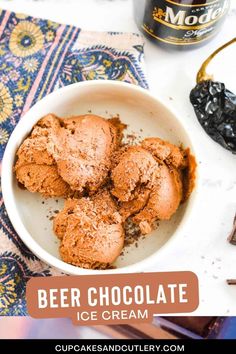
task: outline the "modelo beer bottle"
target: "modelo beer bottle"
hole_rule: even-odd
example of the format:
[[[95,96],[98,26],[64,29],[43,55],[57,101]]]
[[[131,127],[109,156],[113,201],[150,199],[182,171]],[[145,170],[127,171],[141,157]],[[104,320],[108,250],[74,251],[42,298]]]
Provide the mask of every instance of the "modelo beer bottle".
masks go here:
[[[219,31],[229,8],[230,0],[144,0],[133,0],[136,23],[143,33],[158,44],[179,49],[184,49],[197,47],[206,43]]]

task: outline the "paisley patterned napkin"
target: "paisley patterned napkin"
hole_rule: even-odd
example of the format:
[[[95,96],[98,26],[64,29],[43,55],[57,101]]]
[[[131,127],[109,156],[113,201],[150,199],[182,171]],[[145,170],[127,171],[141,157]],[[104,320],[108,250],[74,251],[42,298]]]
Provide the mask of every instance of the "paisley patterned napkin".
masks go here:
[[[139,35],[130,33],[104,32],[88,32],[72,26],[59,24],[48,20],[34,18],[29,16],[0,10],[0,162],[4,152],[5,146],[12,131],[23,114],[37,101],[54,90],[66,85],[85,80],[104,79],[120,80],[147,88],[147,84],[143,68],[143,39]],[[33,276],[46,276],[59,274],[59,272],[40,261],[35,255],[30,252],[20,239],[14,230],[8,218],[1,194],[0,197],[0,311],[1,316],[27,315],[25,296],[25,286],[28,279]]]

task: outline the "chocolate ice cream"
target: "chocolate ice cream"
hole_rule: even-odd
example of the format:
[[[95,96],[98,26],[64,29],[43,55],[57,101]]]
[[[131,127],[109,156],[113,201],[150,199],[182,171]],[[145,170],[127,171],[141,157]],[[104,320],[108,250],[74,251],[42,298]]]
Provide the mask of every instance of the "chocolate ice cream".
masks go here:
[[[147,138],[141,142],[141,146],[137,146],[126,149],[125,153],[120,155],[119,161],[114,168],[111,175],[113,184],[112,193],[118,198],[119,210],[124,222],[129,216],[133,216],[133,221],[138,224],[142,233],[146,234],[152,231],[156,220],[168,220],[175,213],[181,202],[189,196],[194,185],[195,159],[186,151],[170,143],[157,138]]]
[[[95,196],[78,199],[72,199],[67,201],[63,210],[58,214],[54,220],[54,231],[61,240],[60,253],[63,260],[68,263],[85,268],[98,269],[103,269],[115,261],[120,254],[124,244],[124,233],[121,221],[121,217],[117,210],[116,206],[108,191],[99,191]]]
[[[118,147],[119,141],[119,135],[115,126],[109,121],[101,117],[93,115],[85,115],[64,119],[60,119],[60,125],[52,129],[51,135],[52,147],[52,153],[57,165],[59,174],[70,186],[72,190],[83,192],[84,190],[90,194],[95,192],[103,185],[107,178],[111,163],[111,157],[114,150]]]
[[[30,136],[24,141],[17,152],[17,161],[15,167],[16,178],[21,184],[31,192],[38,192],[47,197],[65,197],[70,195],[71,190],[69,186],[61,177],[58,173],[55,161],[52,155],[48,150],[48,134],[47,129],[42,129],[37,126],[33,130]]]
[[[127,149],[120,157],[119,163],[112,171],[111,177],[114,185],[114,187],[112,190],[113,195],[117,197],[119,201],[127,202],[134,199],[139,192],[139,187],[147,185],[148,183],[152,184],[155,178],[156,172],[157,172],[158,164],[150,153],[141,147],[139,146],[132,146]]]
[[[186,167],[186,162],[185,155],[182,149],[181,149],[177,146],[159,138],[154,137],[156,138],[148,138],[144,139],[141,143],[141,146],[146,150],[150,152],[156,160],[162,163],[164,162],[165,163],[169,166],[170,165],[176,168],[181,168]]]
[[[21,145],[17,153],[18,159],[15,166],[15,170],[18,181],[26,187],[30,192],[38,192],[47,197],[66,197],[73,194],[73,191],[79,193],[85,192],[92,193],[96,192],[106,181],[111,163],[111,156],[115,149],[119,146],[124,126],[115,119],[110,121],[98,116],[92,115],[87,115],[68,118],[67,119],[59,118],[52,114],[49,114],[41,119],[34,127],[32,133]]]
[[[120,254],[124,245],[124,232],[127,240],[128,230],[134,224],[140,235],[150,233],[156,226],[158,220],[169,220],[177,210],[180,204],[188,198],[194,187],[196,163],[188,148],[185,150],[159,138],[146,138],[138,145],[122,145],[122,133],[125,126],[116,118],[108,120],[92,114],[77,116],[69,118],[59,118],[53,114],[49,114],[41,119],[34,127],[29,137],[24,140],[17,153],[17,159],[15,169],[17,180],[32,192],[38,192],[47,197],[62,197],[67,198],[63,210],[55,216],[53,228],[55,233],[61,242],[60,251],[62,260],[68,263],[85,268],[94,269],[104,269],[110,266]]]
[[[139,213],[134,216],[133,221],[138,224],[142,233],[144,234],[148,233],[152,230],[154,222],[157,220],[169,220],[176,211],[182,199],[182,186],[181,173],[176,169],[169,169],[166,164],[160,165],[159,175],[151,189],[149,197],[147,203],[144,207]]]

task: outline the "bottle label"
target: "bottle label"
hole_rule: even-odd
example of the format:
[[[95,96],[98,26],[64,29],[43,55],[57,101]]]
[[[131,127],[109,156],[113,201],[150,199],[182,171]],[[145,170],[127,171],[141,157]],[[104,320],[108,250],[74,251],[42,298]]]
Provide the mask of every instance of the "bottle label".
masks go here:
[[[202,42],[215,34],[219,30],[225,14],[226,14],[229,7],[229,0],[218,0],[212,1],[206,4],[198,5],[179,4],[173,0],[146,0],[145,12],[142,26],[143,30],[151,36],[163,42],[176,45],[193,45],[197,43]]]

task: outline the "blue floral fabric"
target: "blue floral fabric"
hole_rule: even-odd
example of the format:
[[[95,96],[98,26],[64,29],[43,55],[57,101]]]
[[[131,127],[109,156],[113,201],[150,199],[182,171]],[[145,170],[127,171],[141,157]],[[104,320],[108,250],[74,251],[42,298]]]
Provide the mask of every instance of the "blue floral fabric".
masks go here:
[[[10,135],[22,115],[34,104],[43,97],[54,90],[66,85],[85,80],[103,79],[120,80],[147,88],[147,84],[143,68],[143,38],[136,34],[112,32],[101,33],[83,31],[73,26],[63,25],[47,20],[34,18],[26,15],[0,10],[0,162],[2,159],[4,151]],[[27,248],[16,233],[8,218],[3,199],[0,193],[0,316],[27,315],[25,296],[25,287],[28,279],[33,276],[48,276],[60,273],[42,262],[33,254]]]

